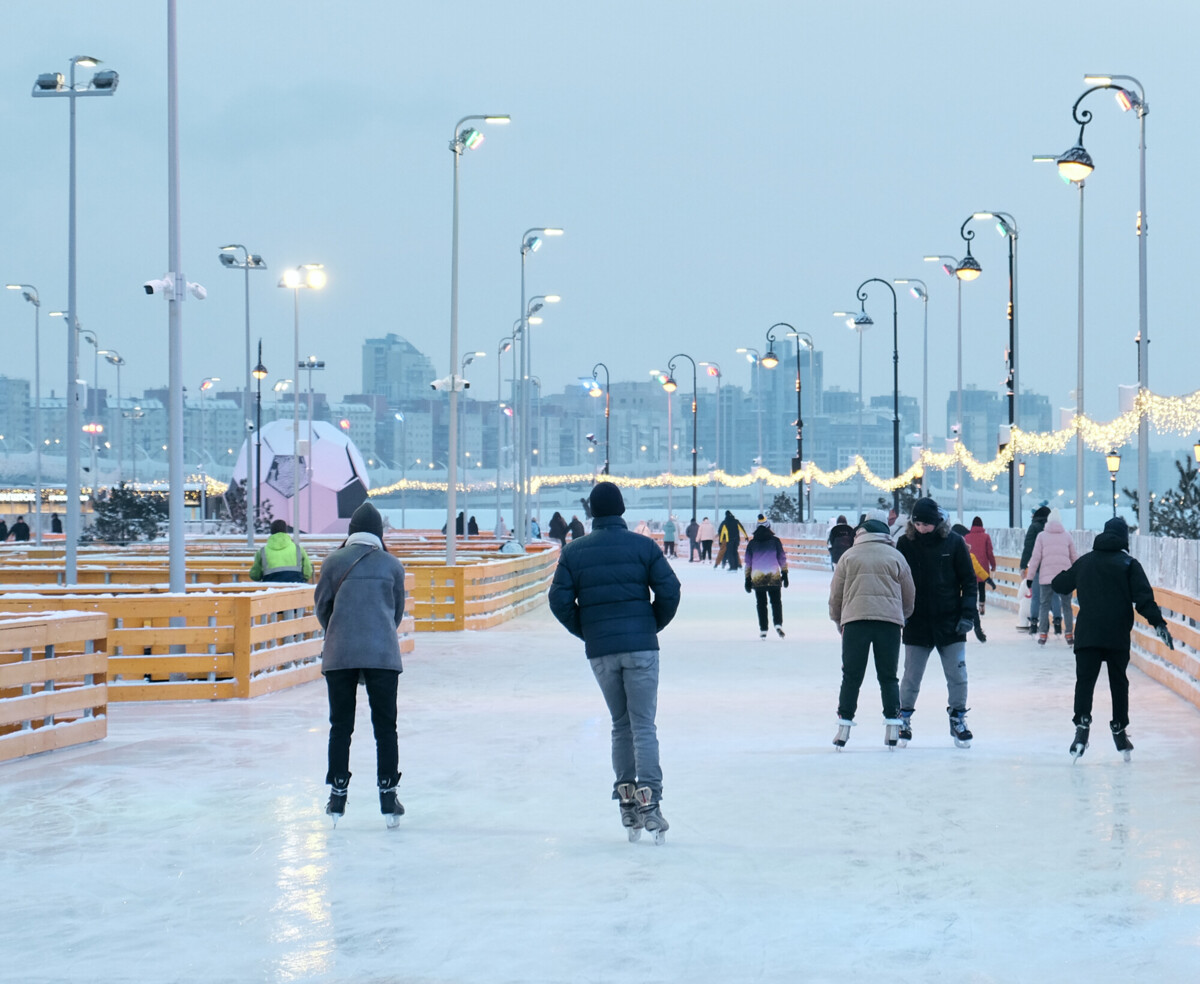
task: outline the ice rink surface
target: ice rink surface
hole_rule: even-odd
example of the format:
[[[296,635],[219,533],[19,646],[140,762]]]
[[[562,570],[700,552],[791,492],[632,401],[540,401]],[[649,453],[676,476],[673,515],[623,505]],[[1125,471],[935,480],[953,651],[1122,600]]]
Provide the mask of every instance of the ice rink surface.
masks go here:
[[[485,633],[422,634],[400,681],[402,826],[389,832],[378,811],[370,724],[361,694],[347,815],[334,831],[325,815],[326,694],[320,682],[250,702],[111,705],[107,740],[0,766],[0,870],[7,897],[0,933],[1,981],[504,984],[508,982],[1005,982],[1193,982],[1200,972],[1200,711],[1131,670],[1132,763],[1123,762],[1105,730],[1110,711],[1106,677],[1098,685],[1093,745],[1077,764],[1070,757],[1073,659],[1060,639],[1040,649],[996,606],[984,617],[989,642],[968,646],[974,747],[956,750],[948,731],[941,666],[930,662],[909,748],[888,752],[871,668],[848,749],[833,750],[840,641],[826,614],[828,573],[796,572],[784,594],[786,638],[761,641],[741,576],[679,561],[684,597],[677,620],[664,632],[659,707],[667,844],[628,843],[610,797],[609,721],[581,648],[544,609]]]

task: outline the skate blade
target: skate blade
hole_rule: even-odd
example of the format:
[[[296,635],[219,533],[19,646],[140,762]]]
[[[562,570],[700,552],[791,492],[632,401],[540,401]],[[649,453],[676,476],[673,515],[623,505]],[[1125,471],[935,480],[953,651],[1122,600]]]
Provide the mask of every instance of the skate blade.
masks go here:
[[[388,829],[394,829],[399,827],[400,823],[400,815],[390,815],[385,818],[386,825]]]
[[[971,746],[971,741],[968,740],[966,741],[956,738],[955,737],[954,742],[956,747],[960,748],[969,749]]]
[[[627,828],[628,842],[633,843],[639,841],[642,833],[642,828]]]
[[[1126,763],[1131,762],[1131,750],[1125,750],[1122,753],[1123,759]]]
[[[897,743],[898,747],[903,748],[907,747],[908,743],[909,743],[909,739],[898,739]]]
[[[660,846],[665,843],[665,831],[659,830],[653,832],[653,838],[654,844]]]

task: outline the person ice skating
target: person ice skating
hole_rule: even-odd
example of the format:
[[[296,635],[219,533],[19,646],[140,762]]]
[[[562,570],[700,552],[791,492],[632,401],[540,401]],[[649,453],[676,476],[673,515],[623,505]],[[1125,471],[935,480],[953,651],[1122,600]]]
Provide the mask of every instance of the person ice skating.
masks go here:
[[[831,562],[831,566],[836,567],[839,559],[854,542],[855,538],[855,531],[848,523],[845,515],[839,515],[835,524],[830,530],[827,541]]]
[[[715,566],[727,566],[730,571],[736,571],[740,566],[740,541],[748,535],[741,523],[727,510],[724,518],[719,527],[718,537],[719,547],[718,557]]]
[[[903,555],[894,547],[888,525],[880,520],[866,520],[856,535],[854,545],[842,555],[834,569],[828,603],[830,617],[839,627],[842,639],[842,680],[838,703],[838,731],[833,743],[840,749],[845,745],[852,727],[869,655],[873,649],[876,673],[880,688],[885,728],[884,744],[893,749],[900,739],[901,729],[899,684],[897,675],[902,628],[914,609],[915,587],[911,571]]]
[[[1030,525],[1026,531],[1022,552],[1018,566],[1023,573],[1028,569],[1037,537],[1044,529],[1051,510],[1047,503],[1043,502],[1033,512]],[[1038,574],[1035,570],[1030,572],[1025,583],[1031,590],[1031,599],[1029,623],[1026,630],[1032,635],[1036,633],[1038,624],[1040,608],[1040,590],[1033,588],[1032,580]]]
[[[1065,640],[1069,646],[1073,643],[1073,612],[1069,593],[1064,596],[1053,591],[1052,582],[1057,575],[1071,567],[1077,559],[1077,553],[1073,539],[1063,526],[1059,513],[1056,508],[1049,513],[1044,529],[1037,536],[1028,566],[1031,571],[1037,572],[1037,582],[1033,587],[1040,595],[1038,625],[1038,645],[1045,645],[1048,637],[1052,607],[1057,608],[1062,614],[1053,618],[1056,636],[1065,625]],[[1023,569],[1022,578],[1026,575]]]
[[[985,576],[978,579],[978,612],[980,616],[985,615],[986,605],[986,589],[996,566],[993,544],[990,536],[986,531],[981,517],[974,516],[970,530],[963,536],[973,557],[984,570]]]
[[[10,531],[7,522],[4,520],[0,519],[0,542],[4,542],[8,539]]]
[[[324,561],[314,595],[315,616],[325,631],[322,664],[328,695],[330,724],[326,781],[332,788],[326,811],[335,823],[344,815],[350,778],[349,756],[355,718],[356,692],[360,680],[365,683],[376,745],[376,772],[381,811],[390,827],[396,827],[405,808],[398,800],[397,684],[402,665],[397,633],[405,610],[404,569],[400,561],[388,553],[383,541],[383,519],[371,502],[363,502],[351,516],[347,541]]]
[[[12,526],[10,532],[12,539],[16,542],[28,542],[30,538],[30,529],[23,515],[18,517],[16,521]]]
[[[699,543],[699,525],[693,515],[685,531],[689,544],[689,563],[695,562],[697,553],[701,550]]]
[[[558,540],[561,546],[565,546],[568,529],[565,518],[557,510],[551,517],[548,528],[548,534],[551,539]]]
[[[909,564],[916,590],[914,611],[905,624],[902,635],[905,651],[904,669],[900,687],[901,739],[907,742],[912,738],[911,720],[930,652],[937,649],[947,683],[949,726],[956,745],[968,748],[973,737],[966,724],[968,685],[965,658],[966,633],[972,630],[976,613],[976,580],[967,545],[961,536],[952,532],[934,499],[926,497],[915,502],[910,521],[896,546]]]
[[[767,615],[768,599],[770,603],[772,623],[777,633],[782,639],[785,635],[782,625],[782,610],[781,589],[788,586],[787,558],[782,543],[774,533],[766,516],[759,513],[755,530],[745,550],[745,588],[747,593],[753,592],[755,596],[760,638],[766,639],[768,626]]]
[[[1133,746],[1127,734],[1129,711],[1127,669],[1130,659],[1130,636],[1134,623],[1133,608],[1149,622],[1165,645],[1173,649],[1173,641],[1142,565],[1128,553],[1128,527],[1123,518],[1116,517],[1107,521],[1093,543],[1093,548],[1052,580],[1051,589],[1060,594],[1077,593],[1079,606],[1075,637],[1076,681],[1074,695],[1074,721],[1077,733],[1069,751],[1076,760],[1088,746],[1094,693],[1101,666],[1107,664],[1112,704],[1110,727],[1116,748],[1128,759]]]
[[[700,560],[713,560],[712,551],[713,542],[717,536],[717,529],[710,519],[705,515],[699,525],[698,532],[698,536],[702,549]]]
[[[577,515],[573,515],[571,521],[568,526],[568,530],[573,540],[581,538],[586,535],[586,530],[582,522]]]
[[[471,516],[468,521],[467,530],[467,534],[470,536],[477,536],[479,533],[479,528],[475,517]]]
[[[250,580],[268,582],[311,582],[313,575],[313,567],[310,559],[303,547],[296,542],[289,533],[288,523],[281,518],[272,522],[268,539],[265,545],[256,552],[249,574]]]
[[[663,525],[663,544],[664,554],[669,557],[677,557],[676,548],[677,524],[673,516],[668,516],[667,520]]]
[[[656,726],[659,656],[658,635],[673,619],[680,600],[680,584],[667,560],[653,541],[630,531],[621,517],[626,509],[619,487],[605,480],[594,487],[589,498],[594,525],[590,534],[567,545],[560,557],[548,595],[550,610],[571,634],[584,640],[585,652],[612,718],[613,798],[619,801],[621,820],[633,842],[643,828],[652,832],[660,844],[669,825],[660,810],[663,783]]]
[[[62,522],[59,514],[55,513],[52,515],[51,526],[51,532],[55,534],[61,534],[63,530]]]

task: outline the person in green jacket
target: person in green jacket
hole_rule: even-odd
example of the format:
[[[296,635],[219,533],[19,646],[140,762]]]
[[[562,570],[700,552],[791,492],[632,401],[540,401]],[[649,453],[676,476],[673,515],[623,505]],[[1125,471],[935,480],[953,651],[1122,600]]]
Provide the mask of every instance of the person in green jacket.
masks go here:
[[[288,531],[288,523],[281,518],[272,523],[267,543],[257,552],[249,574],[251,580],[269,582],[311,582],[313,575],[312,563],[304,549],[293,540]]]

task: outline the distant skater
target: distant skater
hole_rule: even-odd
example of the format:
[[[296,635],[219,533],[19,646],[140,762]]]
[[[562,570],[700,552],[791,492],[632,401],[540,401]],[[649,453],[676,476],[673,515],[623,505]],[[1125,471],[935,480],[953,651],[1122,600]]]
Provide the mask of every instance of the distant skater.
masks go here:
[[[768,626],[767,617],[768,600],[770,604],[772,622],[779,637],[784,637],[781,590],[788,586],[787,558],[782,543],[772,530],[769,521],[764,514],[759,514],[756,527],[745,551],[745,591],[755,593],[760,638],[766,639]]]

